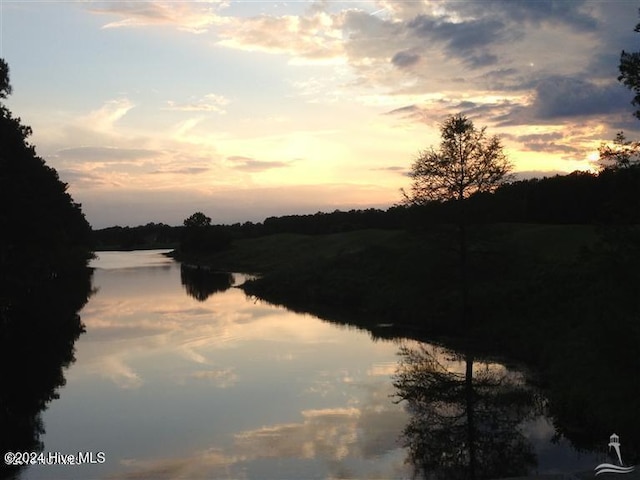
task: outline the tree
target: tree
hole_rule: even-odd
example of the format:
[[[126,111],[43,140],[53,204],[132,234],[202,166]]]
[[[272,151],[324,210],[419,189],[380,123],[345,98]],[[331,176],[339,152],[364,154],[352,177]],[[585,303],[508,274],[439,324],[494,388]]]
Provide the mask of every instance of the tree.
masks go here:
[[[5,59],[0,59],[0,98],[5,98],[11,94],[12,90],[9,79],[9,69],[8,64],[3,60]]]
[[[207,216],[201,212],[196,212],[190,216],[186,219],[185,219],[183,223],[185,227],[196,227],[194,228],[202,227],[206,227],[210,226],[211,222],[211,218]]]
[[[210,253],[219,251],[228,247],[231,242],[231,238],[226,228],[220,225],[214,226],[211,225],[211,218],[200,212],[196,212],[182,222],[185,227],[183,231],[180,246],[180,251],[184,253]]]
[[[62,271],[78,266],[84,267],[91,256],[91,227],[86,220],[79,204],[75,203],[67,191],[67,184],[60,181],[56,170],[46,165],[45,161],[36,154],[35,147],[27,141],[32,132],[29,127],[22,124],[20,118],[15,118],[6,106],[0,101],[0,223],[2,230],[0,237],[0,288],[5,283],[15,283],[16,279],[6,275],[17,265],[21,266],[23,272],[31,272],[37,276],[43,271],[53,276],[60,275]],[[8,64],[0,58],[0,99],[4,99],[11,91]]]
[[[410,176],[413,180],[410,193],[403,192],[407,205],[423,205],[433,202],[455,201],[458,207],[458,241],[460,265],[460,282],[462,297],[462,316],[465,321],[468,304],[467,244],[465,200],[474,194],[493,191],[508,180],[511,165],[504,153],[500,139],[496,136],[487,137],[486,128],[476,129],[472,121],[460,113],[448,118],[441,126],[441,141],[439,151],[432,148],[421,152],[413,163]]]
[[[500,140],[497,136],[487,137],[485,128],[477,130],[470,119],[460,114],[449,117],[441,126],[442,139],[439,151],[433,148],[420,152],[413,164],[410,176],[413,180],[410,194],[404,193],[406,204],[424,204],[432,201],[463,200],[478,192],[491,192],[507,180],[511,165],[506,157]]]
[[[612,145],[604,142],[599,148],[599,162],[602,169],[610,169],[612,170],[628,168],[632,166],[640,164],[640,142],[628,141],[623,131],[618,131]]]
[[[620,74],[617,79],[636,94],[635,95],[631,103],[636,107],[640,107],[640,58],[640,52],[627,52],[623,50],[621,53],[619,68]],[[633,114],[640,120],[640,108],[638,108]],[[640,32],[640,23],[638,23],[633,31]]]
[[[86,267],[91,254],[91,229],[80,208],[66,191],[67,186],[59,180],[57,172],[36,155],[35,148],[26,141],[32,132],[0,101],[0,386],[0,451],[42,451],[44,428],[41,415],[65,383],[64,371],[74,360],[74,342],[85,330],[78,312],[91,294],[91,270]],[[0,58],[0,100],[11,94],[8,64]],[[18,478],[22,466],[2,465],[0,469],[0,478]]]

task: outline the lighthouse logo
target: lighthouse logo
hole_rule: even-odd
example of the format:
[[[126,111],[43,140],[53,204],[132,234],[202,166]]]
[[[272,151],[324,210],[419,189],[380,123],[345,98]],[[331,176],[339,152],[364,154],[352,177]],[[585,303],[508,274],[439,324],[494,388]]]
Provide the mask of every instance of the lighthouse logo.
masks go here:
[[[622,460],[620,449],[620,444],[618,435],[614,434],[610,435],[609,450],[614,449],[618,459],[619,465],[615,465],[610,463],[603,463],[599,465],[595,468],[595,476],[605,473],[609,473],[624,474],[633,472],[635,470],[635,466],[625,467]]]

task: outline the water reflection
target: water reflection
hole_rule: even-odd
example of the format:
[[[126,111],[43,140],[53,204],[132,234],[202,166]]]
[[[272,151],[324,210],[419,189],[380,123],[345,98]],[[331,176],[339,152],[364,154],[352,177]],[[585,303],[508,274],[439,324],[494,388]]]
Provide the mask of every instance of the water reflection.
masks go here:
[[[471,354],[456,358],[449,354],[450,359],[436,347],[422,344],[414,347],[405,347],[400,350],[401,360],[394,382],[400,401],[405,401],[411,417],[404,431],[405,444],[408,448],[408,458],[417,476],[424,478],[451,479],[482,479],[526,475],[536,463],[533,446],[520,429],[523,423],[541,414],[541,400],[534,390],[526,385],[522,376],[506,370],[502,365],[477,362]]]
[[[15,262],[12,264],[24,266],[13,269],[4,269],[0,274],[0,378],[2,385],[0,392],[0,452],[41,452],[44,448],[43,437],[46,425],[42,420],[41,414],[58,395],[59,388],[65,384],[64,369],[74,362],[74,343],[84,330],[78,311],[86,303],[91,291],[91,273],[88,268],[71,266],[64,271],[58,270],[55,274],[45,273],[37,268],[29,269],[27,263]],[[3,462],[0,466],[0,478],[12,478],[18,475],[20,467],[6,466]]]
[[[611,384],[623,387],[589,396],[589,370],[570,371],[582,362],[601,381],[614,367],[586,343],[582,355],[569,355],[548,386],[553,423],[541,417],[541,396],[525,384],[523,377],[496,364],[479,362],[471,355],[454,357],[431,346],[407,340],[371,340],[370,335],[355,328],[336,328],[334,324],[248,298],[236,287],[211,296],[218,284],[192,276],[158,252],[111,252],[96,262],[94,281],[99,290],[81,311],[87,330],[75,345],[77,361],[65,374],[67,382],[61,399],[50,404],[41,419],[39,414],[64,380],[61,369],[72,361],[74,342],[82,330],[75,310],[86,301],[90,282],[79,288],[58,284],[46,294],[15,301],[31,320],[7,323],[2,330],[3,380],[16,387],[2,391],[2,405],[25,414],[10,417],[20,424],[12,426],[1,409],[4,447],[11,438],[13,448],[38,448],[44,440],[47,451],[105,451],[107,463],[69,469],[32,467],[22,473],[22,480],[58,478],[342,478],[408,478],[413,467],[417,475],[432,478],[495,478],[525,474],[535,465],[540,473],[591,471],[598,461],[567,462],[574,453],[562,437],[554,446],[549,441],[556,431],[578,440],[579,425],[607,427],[603,436],[596,429],[583,436],[600,449],[613,429],[624,439],[624,448],[635,448],[633,432],[609,423],[629,419],[629,411],[594,414],[593,407],[626,397],[625,409],[636,404],[633,350],[606,355],[621,362],[617,369],[625,379],[609,375]],[[27,364],[27,358],[44,362],[26,377],[15,365]],[[46,332],[47,342],[29,337],[35,327]],[[50,329],[45,323],[49,318],[68,318]],[[42,437],[42,418],[47,426],[46,436]],[[632,461],[634,456],[625,449],[624,458]],[[628,428],[638,425],[632,416]]]
[[[132,268],[126,262],[127,253],[112,254],[95,263],[95,282],[99,290],[82,311],[87,330],[77,344],[77,361],[67,375],[64,397],[51,405],[44,418],[47,425],[46,450],[66,452],[81,450],[105,451],[106,464],[81,466],[73,469],[30,467],[21,479],[78,478],[341,478],[406,478],[410,472],[404,462],[405,452],[398,440],[408,415],[392,401],[393,387],[389,379],[395,369],[397,343],[372,341],[366,332],[340,328],[311,316],[301,315],[247,297],[240,289],[232,288],[201,301],[185,293],[180,265],[154,262]]]
[[[221,292],[231,287],[233,283],[233,276],[231,273],[212,270],[208,268],[181,264],[181,282],[187,293],[198,301],[203,302],[213,294],[217,292]]]

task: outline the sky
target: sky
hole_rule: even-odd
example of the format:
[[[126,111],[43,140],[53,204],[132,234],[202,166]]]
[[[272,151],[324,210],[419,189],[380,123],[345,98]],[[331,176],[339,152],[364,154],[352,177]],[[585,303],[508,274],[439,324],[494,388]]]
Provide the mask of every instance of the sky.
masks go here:
[[[527,177],[594,169],[599,145],[623,129],[630,139],[640,134],[640,122],[633,118],[632,93],[617,82],[620,52],[640,50],[640,33],[634,33],[640,2],[623,0],[467,0],[268,1],[234,0],[184,1],[104,1],[0,0],[0,56],[9,63],[13,93],[5,104],[34,131],[30,140],[46,163],[56,169],[94,228],[155,222],[178,225],[194,211],[203,211],[214,223],[257,222],[269,216],[362,208],[386,208],[402,201],[401,188],[411,185],[407,175],[418,152],[439,145],[439,127],[450,115],[463,113],[490,135],[499,135],[518,176]]]

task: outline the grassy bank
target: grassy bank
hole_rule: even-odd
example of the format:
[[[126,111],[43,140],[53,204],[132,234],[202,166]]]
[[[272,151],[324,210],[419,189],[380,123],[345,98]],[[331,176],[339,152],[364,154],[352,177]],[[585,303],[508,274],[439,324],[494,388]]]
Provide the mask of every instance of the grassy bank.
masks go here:
[[[293,309],[313,313],[329,320],[352,323],[375,330],[378,324],[392,324],[413,336],[430,337],[434,335],[484,337],[487,329],[493,327],[510,330],[510,336],[518,335],[522,321],[513,316],[526,317],[537,311],[542,314],[539,307],[531,309],[532,297],[543,295],[547,304],[557,292],[551,284],[565,281],[572,275],[584,252],[592,250],[598,239],[594,227],[579,225],[510,225],[506,224],[472,228],[469,270],[473,321],[462,326],[457,320],[460,314],[459,261],[455,245],[455,230],[446,226],[419,233],[396,230],[364,230],[326,235],[279,234],[235,241],[227,250],[203,256],[181,258],[184,262],[205,264],[220,270],[257,273],[261,277],[247,284],[244,289],[249,293]],[[378,333],[395,331],[386,327]],[[528,312],[518,312],[527,304]],[[492,334],[487,340],[499,338]]]

